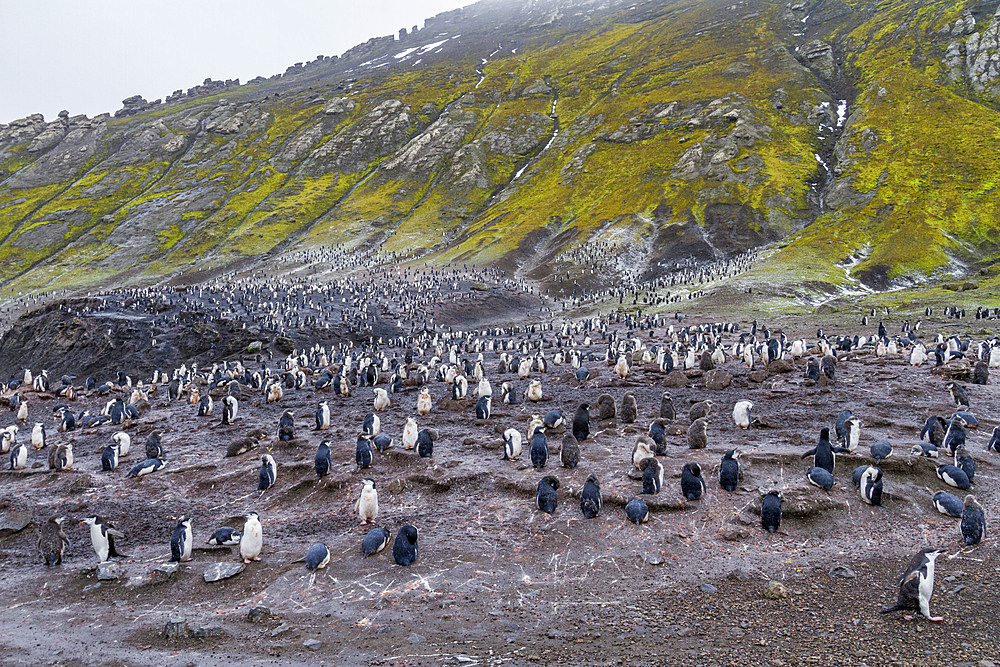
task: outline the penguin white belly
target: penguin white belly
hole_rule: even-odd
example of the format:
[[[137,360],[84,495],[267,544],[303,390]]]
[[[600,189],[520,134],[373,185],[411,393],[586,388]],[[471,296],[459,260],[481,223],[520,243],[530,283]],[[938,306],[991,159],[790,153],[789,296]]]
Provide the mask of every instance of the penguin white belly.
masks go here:
[[[375,520],[378,514],[378,500],[376,492],[372,489],[365,489],[362,493],[359,503],[358,511],[360,520],[365,523]]]
[[[919,596],[919,603],[921,612],[927,619],[931,618],[929,607],[929,602],[933,592],[934,582],[934,565],[932,561],[928,566],[926,576],[920,578],[918,590]]]
[[[240,540],[240,550],[241,556],[245,559],[252,559],[258,557],[262,549],[262,530],[259,522],[249,522],[244,528],[243,534]]]
[[[99,562],[103,562],[107,561],[109,553],[109,541],[102,533],[99,525],[92,525],[90,528],[90,535],[95,552],[99,558]]]

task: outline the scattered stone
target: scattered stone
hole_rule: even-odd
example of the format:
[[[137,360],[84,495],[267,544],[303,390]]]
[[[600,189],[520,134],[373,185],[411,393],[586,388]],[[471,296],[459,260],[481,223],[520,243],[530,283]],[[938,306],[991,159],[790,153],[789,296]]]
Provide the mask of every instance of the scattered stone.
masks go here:
[[[322,646],[322,642],[315,639],[311,638],[303,641],[303,647],[313,651],[317,651]]]
[[[848,567],[843,565],[837,565],[830,569],[829,573],[831,577],[850,579],[856,578],[856,575],[854,571]]]
[[[99,581],[98,583],[88,585],[83,588],[83,592],[88,592],[99,589],[102,585]]]
[[[175,562],[169,562],[165,563],[161,563],[154,568],[152,573],[153,577],[160,578],[164,580],[168,579],[174,575],[179,570],[179,563]]]
[[[645,563],[655,566],[662,565],[664,561],[662,555],[658,552],[648,552],[643,554],[642,558]]]
[[[751,579],[750,574],[739,568],[732,570],[727,576],[727,580],[728,579],[732,581],[745,582]]]
[[[70,490],[77,493],[81,492],[91,487],[91,478],[89,473],[84,473],[77,478],[70,486]]]
[[[107,581],[116,580],[122,573],[122,568],[117,562],[111,561],[105,561],[97,565],[97,579],[100,581]]]
[[[190,635],[190,631],[184,618],[175,616],[169,618],[164,630],[164,634],[168,638],[186,637]]]
[[[761,383],[765,381],[768,377],[768,371],[765,369],[758,369],[750,373],[748,377],[750,381],[757,383]]]
[[[719,589],[710,584],[703,584],[700,588],[701,591],[705,593],[717,593]]]
[[[766,599],[775,600],[786,600],[789,596],[789,592],[786,586],[780,582],[772,580],[764,587],[763,595]]]
[[[216,625],[211,625],[209,626],[204,626],[196,628],[192,632],[193,637],[202,639],[212,637],[216,637],[224,635],[225,633],[224,629],[220,626]]]
[[[248,614],[248,621],[252,623],[258,623],[270,619],[272,615],[270,609],[265,606],[256,606],[251,608]]]
[[[402,493],[405,489],[406,484],[404,480],[400,479],[395,479],[388,484],[387,489],[391,494],[398,495]]]
[[[291,626],[286,623],[284,623],[271,631],[270,635],[272,638],[280,635],[290,630]]]
[[[220,562],[209,565],[204,572],[204,581],[210,583],[220,581],[234,576],[242,572],[246,568],[243,563]]]
[[[746,529],[739,527],[727,527],[720,530],[720,535],[724,540],[734,542],[749,538],[749,533]]]

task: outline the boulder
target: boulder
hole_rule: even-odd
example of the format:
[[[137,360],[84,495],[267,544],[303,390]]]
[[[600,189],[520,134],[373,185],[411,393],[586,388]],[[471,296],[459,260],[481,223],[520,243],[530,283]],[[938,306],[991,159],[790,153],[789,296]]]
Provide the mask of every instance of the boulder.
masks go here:
[[[175,562],[168,562],[157,565],[153,570],[151,574],[151,582],[158,583],[168,580],[179,570],[179,563]]]
[[[248,621],[252,623],[259,623],[268,620],[272,615],[270,609],[265,606],[256,606],[251,608],[248,614]]]
[[[97,579],[100,581],[109,581],[118,579],[123,572],[121,565],[113,561],[105,561],[97,565]]]
[[[226,634],[224,629],[218,625],[208,625],[206,626],[201,626],[194,629],[191,633],[193,637],[202,639],[206,638],[222,636]]]
[[[942,365],[931,368],[930,373],[933,375],[937,375],[955,380],[964,381],[969,381],[972,374],[972,364],[966,359],[954,359]]]
[[[687,386],[688,382],[688,377],[681,371],[675,370],[668,374],[664,382],[664,386],[668,388],[683,388]]]
[[[965,281],[960,281],[943,284],[941,288],[951,291],[960,292],[978,289],[979,283],[973,280],[967,280]]]
[[[842,565],[838,565],[831,568],[829,571],[830,577],[850,579],[856,578],[856,573],[849,567]]]
[[[789,596],[789,592],[786,586],[780,582],[771,579],[765,587],[763,591],[763,597],[772,600],[786,600]]]
[[[707,372],[704,377],[705,388],[709,390],[713,390],[717,391],[726,389],[732,382],[732,375],[726,371],[719,369],[714,369]]]
[[[32,524],[33,520],[31,513],[22,511],[7,511],[0,518],[0,536],[6,536],[20,531]]]
[[[230,578],[242,572],[245,568],[244,563],[222,562],[210,564],[204,572],[204,581],[210,583],[215,582]]]
[[[185,619],[182,617],[170,617],[164,628],[164,633],[167,638],[188,637],[190,632]]]
[[[794,371],[795,367],[792,361],[787,359],[776,359],[767,364],[767,370],[769,374],[784,373],[788,373]]]
[[[522,96],[526,97],[534,95],[549,95],[552,91],[551,87],[546,84],[540,79],[536,79],[534,82],[525,87],[522,91]]]

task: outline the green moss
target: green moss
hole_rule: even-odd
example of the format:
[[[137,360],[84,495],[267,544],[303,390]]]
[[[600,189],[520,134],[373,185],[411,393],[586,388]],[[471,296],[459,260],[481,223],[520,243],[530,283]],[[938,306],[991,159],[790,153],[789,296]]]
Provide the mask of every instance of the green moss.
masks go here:
[[[844,1],[830,18],[812,28],[816,37],[846,45],[846,72],[855,84],[853,146],[860,151],[864,135],[870,148],[842,168],[866,201],[827,213],[799,231],[809,212],[810,180],[818,174],[814,155],[829,148],[803,120],[813,105],[827,98],[827,83],[778,55],[777,44],[791,44],[784,3],[763,3],[746,12],[696,0],[679,0],[635,10],[627,8],[573,30],[564,26],[537,29],[514,56],[504,50],[490,61],[478,89],[478,53],[422,66],[363,74],[350,94],[356,110],[335,118],[323,116],[321,98],[345,94],[319,79],[314,90],[285,93],[261,103],[269,118],[261,128],[231,136],[190,132],[191,147],[182,155],[127,166],[108,159],[126,131],[132,136],[155,120],[176,128],[182,119],[203,120],[223,96],[237,101],[270,83],[165,106],[136,117],[109,121],[109,134],[86,167],[66,182],[27,190],[0,190],[0,279],[35,288],[109,279],[103,270],[115,232],[147,211],[170,210],[151,234],[140,267],[120,267],[122,280],[141,280],[268,253],[278,247],[377,243],[387,250],[444,261],[494,262],[559,235],[562,250],[610,235],[646,244],[663,226],[680,230],[690,219],[704,225],[706,205],[722,201],[746,207],[779,235],[792,234],[741,280],[764,282],[766,304],[851,286],[869,271],[885,271],[890,279],[939,277],[953,269],[952,256],[970,264],[1000,259],[997,145],[1000,123],[996,106],[945,80],[936,32],[959,16],[964,7],[942,0]],[[379,170],[380,156],[350,174],[302,169],[301,159],[278,163],[275,158],[309,129],[312,148],[337,140],[378,104],[394,98],[409,106],[415,132],[460,98],[475,124],[462,140],[464,159],[447,154],[437,169],[419,173]],[[770,136],[745,147],[728,164],[739,176],[735,182],[677,176],[675,166],[687,147],[703,142],[713,152],[730,128],[688,126],[693,114],[713,100],[738,96],[745,111],[770,128]],[[505,155],[472,143],[502,135],[520,136],[533,114],[548,114],[555,98],[560,124],[559,138],[540,155],[552,129]],[[627,145],[601,141],[601,136],[677,102],[653,136]],[[0,174],[10,174],[35,160],[21,145],[6,151]],[[46,225],[66,223],[56,241],[41,249],[23,250]],[[537,79],[547,80],[554,93],[523,98],[517,94]],[[579,173],[563,172],[572,155],[592,147]],[[734,77],[725,69],[736,62],[750,64],[750,75]],[[784,109],[775,109],[771,101],[779,87],[789,96]],[[842,267],[859,260],[849,277]]]

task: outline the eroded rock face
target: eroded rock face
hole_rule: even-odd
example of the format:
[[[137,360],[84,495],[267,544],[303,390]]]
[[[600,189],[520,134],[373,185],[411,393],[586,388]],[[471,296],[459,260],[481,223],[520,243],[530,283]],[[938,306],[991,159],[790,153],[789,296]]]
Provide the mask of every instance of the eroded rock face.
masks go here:
[[[995,85],[1000,75],[1000,54],[998,50],[1000,46],[1000,7],[988,26],[982,33],[974,32],[968,37],[965,46],[966,54],[965,61],[967,78],[975,90],[992,94],[997,92]],[[960,27],[958,20],[952,34]],[[969,18],[974,26],[975,21],[970,14]]]
[[[356,107],[355,101],[342,97],[336,97],[329,101],[323,108],[323,113],[327,115],[335,115],[353,112]]]
[[[379,104],[350,126],[350,130],[337,135],[314,150],[306,160],[305,169],[310,175],[318,175],[331,171],[349,173],[365,168],[373,159],[390,156],[402,147],[420,128],[420,121],[410,108],[399,100],[391,99]]]
[[[965,9],[961,17],[952,24],[945,25],[944,29],[936,36],[941,41],[944,52],[943,61],[946,79],[951,83],[966,83],[977,93],[994,97],[1000,94],[1000,22],[1000,7],[996,13],[988,19],[988,24],[980,30],[976,30],[977,22],[970,9]]]
[[[813,40],[804,45],[801,50],[802,55],[807,59],[809,66],[820,73],[825,78],[829,78],[834,74],[835,62],[832,46],[818,40]]]

